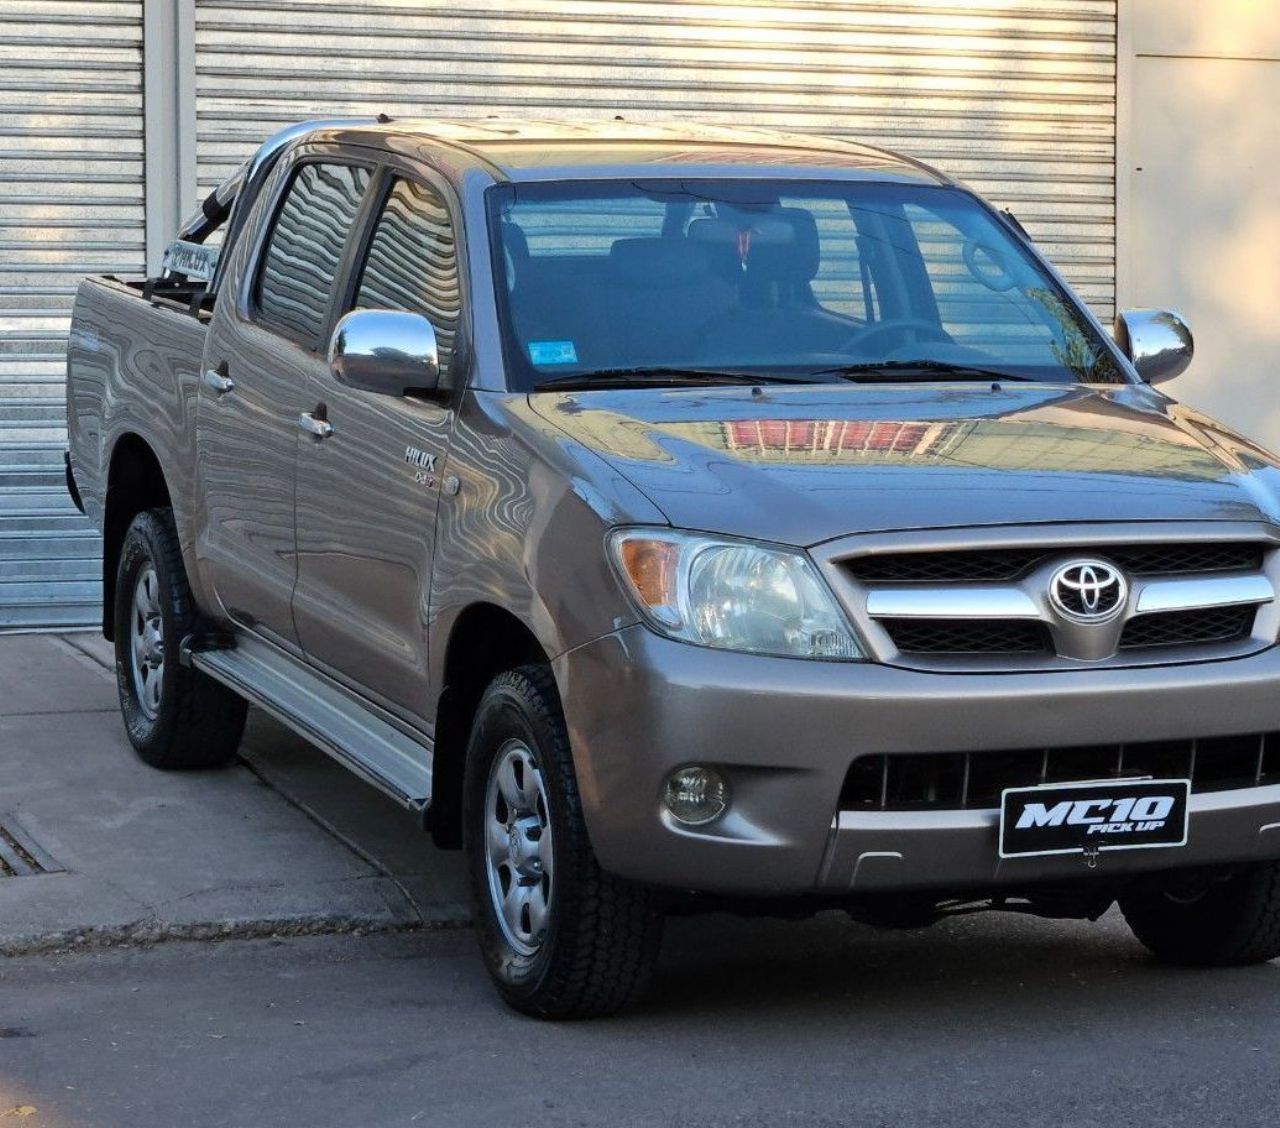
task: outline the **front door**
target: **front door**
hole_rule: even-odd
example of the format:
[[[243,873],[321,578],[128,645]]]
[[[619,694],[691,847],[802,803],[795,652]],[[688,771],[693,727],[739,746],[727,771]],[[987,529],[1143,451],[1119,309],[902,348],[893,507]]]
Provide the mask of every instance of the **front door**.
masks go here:
[[[327,369],[315,371],[309,383],[310,408],[328,422],[324,437],[304,438],[299,450],[296,508],[298,573],[293,607],[301,646],[312,663],[408,719],[421,721],[427,698],[426,630],[437,504],[441,492],[454,413],[447,403],[359,391],[340,385]],[[426,184],[390,174],[380,189],[385,197],[373,216],[364,261],[355,263],[348,308],[412,311],[429,317],[438,335],[442,384],[449,387],[460,304],[454,228],[441,193]]]

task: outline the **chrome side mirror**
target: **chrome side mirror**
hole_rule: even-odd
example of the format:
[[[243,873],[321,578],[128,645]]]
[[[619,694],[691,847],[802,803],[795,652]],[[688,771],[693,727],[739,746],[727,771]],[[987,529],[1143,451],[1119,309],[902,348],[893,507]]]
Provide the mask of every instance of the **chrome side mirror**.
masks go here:
[[[1147,382],[1153,384],[1172,379],[1182,373],[1190,364],[1194,353],[1194,341],[1190,330],[1177,313],[1165,310],[1139,309],[1120,312],[1115,319],[1114,336],[1117,344],[1134,365],[1139,375]]]
[[[437,389],[440,374],[437,339],[434,328],[427,318],[416,313],[372,309],[350,311],[337,322],[330,342],[328,358],[334,377],[346,386],[378,394],[402,396],[409,392],[427,392]]]

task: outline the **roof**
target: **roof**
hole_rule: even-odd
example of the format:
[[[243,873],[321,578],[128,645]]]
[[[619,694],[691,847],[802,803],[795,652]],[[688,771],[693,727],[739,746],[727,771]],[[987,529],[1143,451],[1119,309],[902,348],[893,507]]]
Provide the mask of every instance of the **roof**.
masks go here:
[[[879,179],[947,183],[949,178],[920,162],[870,145],[833,138],[744,127],[727,127],[687,121],[637,122],[619,120],[512,120],[482,118],[457,120],[395,120],[370,128],[390,139],[426,140],[471,153],[501,179],[526,180],[593,170],[604,176],[623,168],[658,165],[698,166],[700,170],[728,167],[739,175],[748,170],[814,170]]]

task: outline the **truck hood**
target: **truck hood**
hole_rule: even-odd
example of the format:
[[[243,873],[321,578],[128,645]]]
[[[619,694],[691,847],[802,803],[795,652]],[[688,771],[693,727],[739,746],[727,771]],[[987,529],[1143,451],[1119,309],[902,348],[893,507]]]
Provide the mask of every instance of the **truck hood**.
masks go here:
[[[546,421],[599,455],[653,501],[675,526],[807,546],[851,533],[980,525],[1151,520],[1275,521],[1280,504],[1278,459],[1217,422],[1144,386],[1097,387],[1030,385],[823,385],[625,390],[530,394],[530,407]]]

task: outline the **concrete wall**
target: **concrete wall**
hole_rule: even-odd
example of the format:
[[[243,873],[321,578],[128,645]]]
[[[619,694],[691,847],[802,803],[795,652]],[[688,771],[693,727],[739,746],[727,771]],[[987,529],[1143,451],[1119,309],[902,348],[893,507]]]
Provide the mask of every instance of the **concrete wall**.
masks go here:
[[[1198,344],[1195,364],[1168,390],[1273,446],[1280,446],[1280,398],[1277,394],[1280,329],[1280,4],[1261,0],[1122,0],[1120,11],[1117,201],[1118,217],[1117,301],[1120,306],[1167,306],[1179,309],[1189,321]]]

